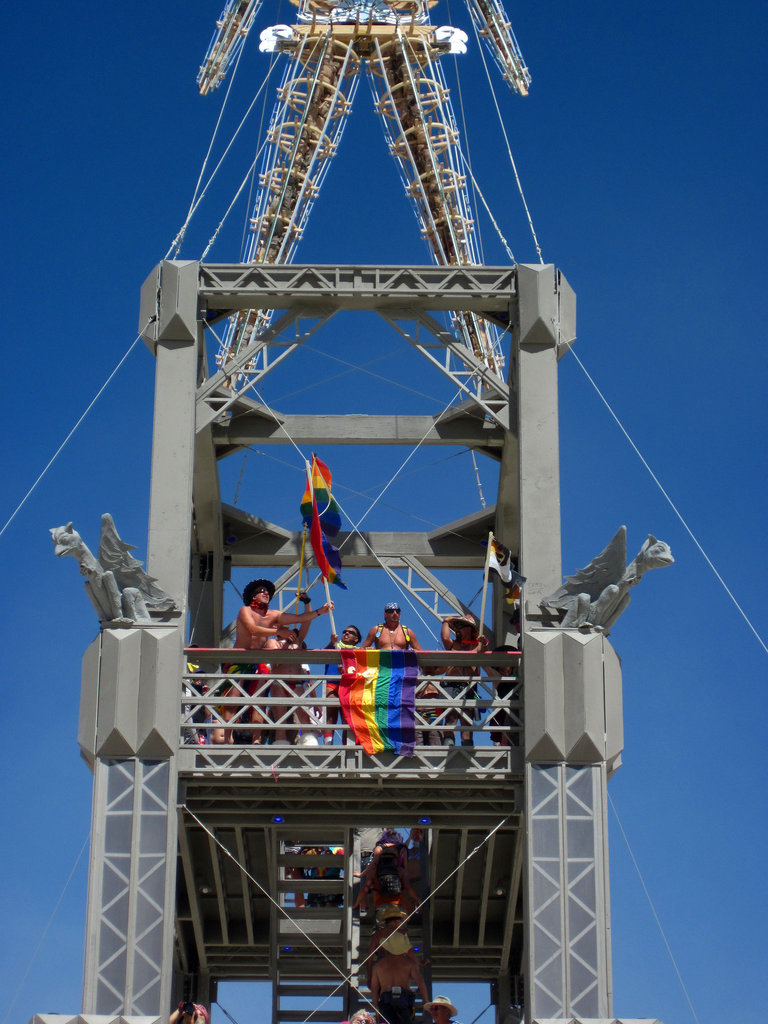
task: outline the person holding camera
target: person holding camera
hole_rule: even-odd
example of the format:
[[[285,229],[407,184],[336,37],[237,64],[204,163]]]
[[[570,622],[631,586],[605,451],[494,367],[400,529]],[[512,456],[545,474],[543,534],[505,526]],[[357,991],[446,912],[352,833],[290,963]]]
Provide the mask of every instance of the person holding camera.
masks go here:
[[[173,1010],[169,1017],[169,1024],[210,1024],[210,1016],[206,1007],[201,1004],[197,1004],[187,1001],[181,1001],[175,1010]]]

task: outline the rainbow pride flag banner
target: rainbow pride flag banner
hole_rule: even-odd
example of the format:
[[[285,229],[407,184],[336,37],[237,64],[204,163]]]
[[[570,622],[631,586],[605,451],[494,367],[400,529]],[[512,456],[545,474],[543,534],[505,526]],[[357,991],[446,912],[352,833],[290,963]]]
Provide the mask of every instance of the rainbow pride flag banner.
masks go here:
[[[339,685],[339,697],[346,722],[353,730],[356,740],[369,755],[388,750],[406,756],[412,756],[415,742],[415,688],[418,675],[418,661],[414,651],[382,650],[358,650],[342,650],[342,670]]]
[[[328,467],[313,454],[311,470],[311,489],[309,479],[301,501],[300,510],[305,525],[311,528],[313,516],[313,496],[317,508],[317,512],[324,534],[330,537],[334,537],[339,533],[341,526],[340,510],[331,492],[332,476]]]

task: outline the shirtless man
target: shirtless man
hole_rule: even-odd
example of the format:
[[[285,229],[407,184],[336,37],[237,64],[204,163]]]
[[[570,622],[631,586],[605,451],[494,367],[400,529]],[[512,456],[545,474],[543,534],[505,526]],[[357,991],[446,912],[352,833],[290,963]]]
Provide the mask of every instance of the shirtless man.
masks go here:
[[[419,962],[416,952],[412,946],[406,930],[403,926],[403,921],[407,915],[398,906],[391,904],[385,904],[378,908],[375,915],[376,929],[373,933],[370,940],[365,961],[367,974],[367,982],[370,989],[373,969],[376,961],[382,956],[384,951],[397,955],[407,956],[419,966]]]
[[[414,994],[411,989],[411,982],[415,983],[424,1002],[430,998],[418,964],[406,954],[397,955],[386,952],[374,964],[371,981],[371,999],[382,1018],[390,1024],[412,1024],[414,1017]]]
[[[371,628],[362,646],[365,650],[374,647],[380,650],[403,650],[410,649],[418,651],[422,649],[413,632],[400,624],[400,616],[401,610],[398,602],[389,602],[384,609],[384,623]]]
[[[243,606],[237,616],[235,648],[249,650],[272,649],[278,647],[276,636],[286,637],[290,631],[288,627],[295,623],[300,624],[309,623],[315,618],[328,613],[333,607],[333,603],[323,605],[316,610],[305,610],[302,614],[269,609],[269,603],[275,592],[274,584],[270,580],[256,579],[247,584],[243,593]],[[300,597],[307,609],[311,599],[303,592]]]
[[[302,638],[313,619],[328,612],[333,605],[324,605],[317,610],[307,610],[300,614],[269,609],[269,603],[275,592],[274,583],[265,579],[259,579],[248,582],[243,593],[243,606],[237,616],[235,648],[242,650],[273,650],[282,646],[281,637],[296,640],[296,635],[290,628],[290,624],[297,623],[302,627]],[[266,725],[268,720],[258,707],[253,705],[245,718],[241,706],[223,705],[220,714],[225,723],[235,720],[256,725]],[[234,729],[215,728],[212,732],[212,743],[234,743]],[[254,665],[233,663],[221,666],[226,673],[249,674],[254,673]],[[240,696],[240,691],[235,687],[224,689],[220,696],[229,697]],[[262,743],[262,730],[253,729],[252,743]],[[298,597],[308,609],[312,600],[303,591]]]

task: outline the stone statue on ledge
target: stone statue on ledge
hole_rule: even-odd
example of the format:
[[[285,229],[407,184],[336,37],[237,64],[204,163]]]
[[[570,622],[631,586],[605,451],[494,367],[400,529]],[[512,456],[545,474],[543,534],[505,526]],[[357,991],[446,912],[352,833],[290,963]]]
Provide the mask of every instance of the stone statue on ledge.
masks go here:
[[[98,554],[96,558],[70,523],[50,530],[57,557],[71,555],[78,559],[81,574],[86,577],[85,588],[101,622],[113,626],[129,626],[138,623],[151,623],[153,612],[157,617],[176,610],[174,599],[156,585],[156,580],[143,571],[142,563],[128,553],[136,547],[122,541],[117,532],[111,514],[102,515]]]
[[[675,561],[668,545],[650,535],[633,561],[626,566],[626,526],[621,526],[606,548],[586,567],[577,571],[575,575],[566,578],[564,584],[556,592],[540,601],[540,607],[565,612],[560,627],[565,628],[589,627],[607,633],[630,602],[629,589],[637,584],[645,571],[670,565]]]

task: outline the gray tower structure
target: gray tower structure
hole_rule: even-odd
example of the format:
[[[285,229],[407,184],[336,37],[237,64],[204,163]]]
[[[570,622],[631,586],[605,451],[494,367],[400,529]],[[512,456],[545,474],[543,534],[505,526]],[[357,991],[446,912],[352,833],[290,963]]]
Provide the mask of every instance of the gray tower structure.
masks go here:
[[[430,959],[426,982],[489,982],[498,1022],[613,1021],[606,809],[606,781],[619,764],[622,745],[621,677],[618,658],[602,632],[564,628],[538,602],[561,585],[557,363],[575,337],[575,295],[554,266],[483,267],[210,265],[166,260],[155,269],[141,290],[141,333],[156,358],[156,390],[147,570],[176,601],[178,611],[141,624],[103,627],[84,659],[79,743],[95,773],[82,1017],[66,1019],[163,1022],[179,998],[210,1002],[220,980],[271,981],[273,1024],[340,1020],[365,999],[366,921],[353,912],[355,877],[373,829],[385,822],[423,824],[424,836],[416,872],[423,912],[410,931]],[[284,444],[289,436],[301,444],[464,445],[500,463],[496,506],[429,532],[368,534],[376,553],[426,609],[465,610],[439,575],[454,568],[480,573],[489,529],[510,551],[526,581],[522,611],[522,655],[514,688],[503,700],[479,684],[476,729],[489,725],[503,708],[510,723],[511,745],[417,746],[414,756],[368,755],[356,746],[185,745],[192,703],[186,612],[194,606],[197,638],[207,646],[193,657],[212,680],[230,655],[222,651],[223,587],[233,566],[282,571],[278,587],[295,577],[301,536],[221,502],[217,464],[225,454],[248,445]],[[368,310],[390,324],[461,389],[466,399],[453,416],[284,416],[280,423],[232,384],[242,372],[258,379],[282,358],[301,359],[301,346],[318,324],[349,310]],[[272,323],[219,371],[208,372],[205,330],[233,312],[275,309]],[[493,371],[437,319],[446,309],[468,312],[505,329],[507,379]],[[345,570],[379,565],[358,536],[343,537]],[[495,643],[509,640],[500,583],[491,601]],[[430,655],[427,664],[497,663],[499,655]],[[300,908],[294,894],[309,887],[330,899]],[[344,868],[310,880],[296,881],[312,865]],[[328,652],[298,652],[315,667],[339,657]]]

